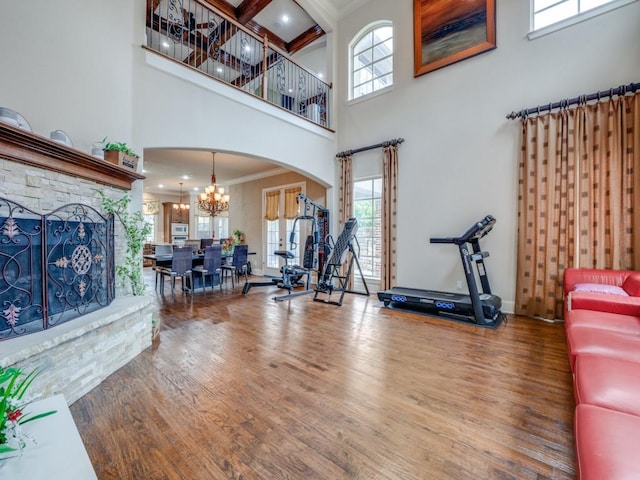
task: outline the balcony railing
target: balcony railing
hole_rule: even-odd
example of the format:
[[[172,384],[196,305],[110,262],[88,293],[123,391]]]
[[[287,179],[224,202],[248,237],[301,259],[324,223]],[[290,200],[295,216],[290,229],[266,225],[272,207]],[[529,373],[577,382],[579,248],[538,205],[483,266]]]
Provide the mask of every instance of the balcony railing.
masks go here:
[[[323,127],[330,128],[329,110],[331,86],[272,45],[267,38],[261,38],[225,15],[195,0],[147,0],[147,47],[191,67],[195,68],[213,78],[273,104]]]

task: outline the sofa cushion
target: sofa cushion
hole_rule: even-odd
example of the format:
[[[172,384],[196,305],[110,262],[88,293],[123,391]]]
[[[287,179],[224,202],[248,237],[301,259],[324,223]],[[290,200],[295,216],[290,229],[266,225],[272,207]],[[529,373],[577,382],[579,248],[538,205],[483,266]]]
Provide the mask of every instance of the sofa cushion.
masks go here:
[[[628,295],[640,297],[640,273],[633,273],[628,276],[623,283],[622,287]]]
[[[574,383],[576,403],[580,404],[584,403],[640,416],[640,363],[597,355],[581,354],[576,357]]]
[[[640,334],[625,334],[592,328],[579,327],[575,326],[566,330],[571,370],[575,372],[575,360],[577,355],[584,354],[594,354],[614,358],[618,358],[640,363]]]
[[[640,317],[588,310],[572,310],[566,314],[565,321],[565,328],[568,329],[575,327],[582,327],[593,328],[621,333],[640,334]]]
[[[621,286],[629,275],[638,272],[628,270],[595,269],[581,268],[566,268],[563,274],[563,285],[565,296],[569,292],[573,290],[576,284],[584,283],[603,284]]]
[[[581,404],[576,407],[575,419],[574,423],[576,444],[576,456],[579,478],[583,480],[624,479],[640,479],[640,463],[638,457],[640,450],[640,417],[591,405]]]
[[[618,286],[603,284],[585,283],[575,284],[574,291],[585,292],[589,292],[607,294],[615,295],[630,296],[629,295],[624,288]]]
[[[640,316],[640,297],[614,295],[598,293],[571,291],[567,297],[567,311],[580,309],[616,313],[625,315]]]

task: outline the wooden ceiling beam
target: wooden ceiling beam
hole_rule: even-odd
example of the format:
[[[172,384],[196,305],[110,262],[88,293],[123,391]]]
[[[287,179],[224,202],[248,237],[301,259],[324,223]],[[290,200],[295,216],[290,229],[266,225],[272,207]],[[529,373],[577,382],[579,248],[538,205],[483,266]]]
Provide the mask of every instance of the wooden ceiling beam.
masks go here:
[[[235,8],[230,4],[224,0],[202,0],[208,4],[235,20],[237,19],[236,16]]]
[[[286,48],[286,43],[283,39],[272,32],[268,30],[262,26],[251,20],[246,23],[245,26],[247,28],[264,39],[265,34],[271,44],[284,51],[288,52]]]
[[[286,44],[286,51],[291,54],[295,53],[313,42],[319,38],[325,35],[324,30],[317,24],[316,24]]]
[[[147,0],[146,17],[147,26],[151,25],[152,17],[159,5],[160,4],[160,0]]]
[[[235,10],[237,21],[243,25],[250,20],[255,16],[262,10],[272,2],[272,0],[243,0],[241,4]]]

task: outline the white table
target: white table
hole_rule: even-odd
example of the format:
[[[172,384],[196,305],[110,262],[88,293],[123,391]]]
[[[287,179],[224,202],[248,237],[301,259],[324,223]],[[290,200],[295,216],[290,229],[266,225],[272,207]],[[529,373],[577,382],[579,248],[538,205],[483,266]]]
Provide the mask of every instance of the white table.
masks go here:
[[[37,441],[36,445],[28,444],[21,456],[0,461],[0,479],[33,480],[98,480],[63,395],[57,395],[46,399],[34,402],[25,411],[37,414],[52,410],[58,410],[55,414],[25,424],[21,428]]]

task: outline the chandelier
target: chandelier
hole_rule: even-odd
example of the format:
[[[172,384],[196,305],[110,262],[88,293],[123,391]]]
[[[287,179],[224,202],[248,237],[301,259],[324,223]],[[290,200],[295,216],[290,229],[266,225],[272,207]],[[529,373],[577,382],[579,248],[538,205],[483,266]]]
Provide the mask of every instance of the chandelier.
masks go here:
[[[212,169],[211,184],[205,188],[205,192],[200,194],[198,204],[199,209],[207,213],[212,217],[214,217],[229,209],[229,205],[230,195],[224,193],[224,188],[219,187],[216,185],[215,164],[215,152],[212,152]]]
[[[183,194],[182,190],[183,182],[180,182],[180,199],[179,204],[173,204],[173,209],[181,211],[187,210],[191,209],[189,203],[183,203]]]

